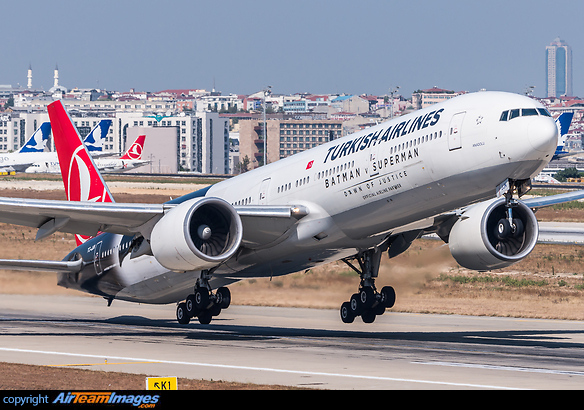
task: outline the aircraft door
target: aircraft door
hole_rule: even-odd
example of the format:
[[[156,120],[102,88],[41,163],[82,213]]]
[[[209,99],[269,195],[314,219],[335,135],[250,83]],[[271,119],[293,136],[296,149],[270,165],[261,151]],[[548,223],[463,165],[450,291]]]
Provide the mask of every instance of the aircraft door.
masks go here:
[[[461,133],[462,125],[466,112],[462,112],[454,115],[451,119],[448,131],[448,145],[450,151],[462,148]]]
[[[375,140],[371,145],[369,149],[369,168],[368,172],[370,177],[374,177],[380,174],[380,167],[377,161],[381,158],[379,150],[379,144]]]
[[[262,182],[260,186],[259,199],[258,205],[266,205],[268,202],[268,198],[267,200],[269,186],[271,179],[272,178],[267,178],[262,181]]]
[[[103,271],[101,263],[101,256],[102,240],[95,245],[94,261],[94,265],[95,269],[97,275],[102,275]]]

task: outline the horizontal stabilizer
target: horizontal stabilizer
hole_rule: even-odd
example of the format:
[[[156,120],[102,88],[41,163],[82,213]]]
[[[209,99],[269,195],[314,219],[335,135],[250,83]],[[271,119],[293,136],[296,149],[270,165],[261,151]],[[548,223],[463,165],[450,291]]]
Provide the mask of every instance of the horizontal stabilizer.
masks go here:
[[[0,259],[0,269],[35,271],[44,271],[60,273],[77,273],[83,268],[83,259],[78,259],[74,261],[64,261],[20,260]]]

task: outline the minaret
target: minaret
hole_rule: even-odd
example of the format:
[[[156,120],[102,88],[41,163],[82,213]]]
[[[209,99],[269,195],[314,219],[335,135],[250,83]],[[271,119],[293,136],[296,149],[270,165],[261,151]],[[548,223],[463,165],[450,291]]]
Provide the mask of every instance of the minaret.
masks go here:
[[[28,79],[27,85],[27,88],[30,89],[32,88],[32,68],[30,64],[29,65],[27,77]]]
[[[59,78],[58,65],[56,65],[56,67],[54,71],[54,86],[52,86],[56,89],[58,86]]]

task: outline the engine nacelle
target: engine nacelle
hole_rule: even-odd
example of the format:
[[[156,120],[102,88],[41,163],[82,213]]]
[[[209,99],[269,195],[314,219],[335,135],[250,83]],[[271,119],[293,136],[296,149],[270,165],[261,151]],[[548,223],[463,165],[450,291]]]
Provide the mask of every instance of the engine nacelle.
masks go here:
[[[168,211],[156,224],[151,233],[150,242],[153,255],[163,267],[175,271],[199,270],[211,268],[230,258],[237,250],[241,242],[243,232],[241,220],[234,208],[222,199],[210,197],[211,198],[196,198],[180,204]]]
[[[460,265],[466,268],[480,271],[504,268],[525,258],[533,249],[538,239],[539,229],[537,220],[531,209],[520,201],[512,210],[514,226],[505,226],[507,219],[507,210],[504,197],[472,205],[466,209],[461,217],[452,227],[449,238],[449,247],[452,255]]]

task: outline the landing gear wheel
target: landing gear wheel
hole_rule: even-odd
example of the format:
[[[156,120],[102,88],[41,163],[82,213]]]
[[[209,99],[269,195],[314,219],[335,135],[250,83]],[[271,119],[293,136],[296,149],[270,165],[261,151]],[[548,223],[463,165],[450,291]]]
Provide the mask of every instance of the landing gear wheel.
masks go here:
[[[205,288],[196,288],[195,290],[194,297],[195,305],[196,309],[200,311],[204,310],[209,306],[210,300],[209,290]]]
[[[358,316],[360,315],[362,310],[362,306],[360,300],[360,295],[357,293],[352,295],[349,302],[349,306],[353,316]]]
[[[525,228],[524,230],[524,225],[520,218],[513,218],[514,230],[512,234],[514,238],[520,237],[523,235]]]
[[[512,228],[510,223],[508,219],[504,218],[503,218],[499,220],[495,229],[495,234],[498,240],[503,240],[509,237],[509,236],[512,232]]]
[[[186,303],[182,302],[178,304],[176,314],[179,324],[187,325],[190,321],[190,317],[187,312]]]
[[[195,296],[192,294],[187,297],[185,304],[186,312],[190,318],[197,316],[198,310],[196,306]]]
[[[376,300],[375,296],[375,292],[373,288],[369,286],[360,289],[359,294],[360,301],[362,306],[364,309],[368,309],[372,307]]]
[[[220,305],[218,304],[214,304],[206,311],[210,312],[211,316],[213,317],[218,316],[221,312],[222,309]]]
[[[394,288],[390,286],[387,286],[383,287],[380,293],[381,297],[380,304],[385,308],[391,308],[394,306],[396,299],[396,294]]]
[[[230,290],[226,287],[219,287],[221,288],[217,289],[216,295],[216,299],[215,303],[219,305],[222,309],[225,309],[229,307],[231,299],[231,295]]]
[[[200,313],[199,312],[198,319],[200,324],[206,325],[210,323],[212,319],[212,315],[213,316],[210,310],[205,310]]]
[[[341,306],[340,313],[342,322],[345,323],[353,323],[355,316],[351,308],[351,303],[349,302],[344,302]]]
[[[361,317],[363,322],[366,323],[372,323],[375,321],[376,315],[374,309],[365,309],[362,314]]]

